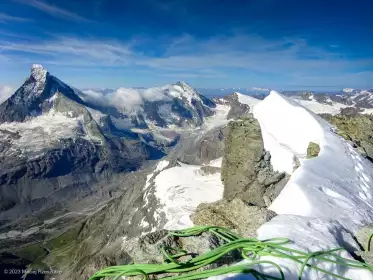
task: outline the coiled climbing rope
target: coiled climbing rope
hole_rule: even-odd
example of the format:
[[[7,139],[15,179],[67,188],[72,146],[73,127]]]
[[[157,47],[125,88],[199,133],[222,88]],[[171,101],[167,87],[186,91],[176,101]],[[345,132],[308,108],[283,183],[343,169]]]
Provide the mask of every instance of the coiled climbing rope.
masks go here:
[[[148,280],[150,275],[169,274],[178,274],[162,278],[169,280],[187,280],[202,279],[214,276],[232,273],[240,273],[251,274],[256,280],[285,280],[285,276],[280,266],[271,261],[257,259],[258,257],[265,256],[269,256],[292,260],[300,265],[298,279],[302,280],[302,276],[305,269],[313,269],[323,273],[336,279],[352,280],[318,267],[316,264],[310,264],[309,261],[314,260],[324,263],[326,262],[351,268],[359,268],[366,269],[373,272],[373,267],[361,262],[341,257],[336,253],[345,249],[339,248],[324,251],[320,251],[308,253],[286,247],[290,240],[286,238],[275,238],[264,240],[260,240],[253,238],[242,238],[226,228],[213,226],[197,226],[183,230],[169,232],[170,235],[181,237],[185,237],[199,235],[205,232],[210,232],[225,242],[219,247],[183,262],[177,260],[181,257],[189,254],[181,248],[163,247],[162,252],[166,261],[162,264],[137,264],[113,266],[100,270],[93,275],[89,280],[96,280],[108,277],[116,280],[123,276],[132,276],[143,275],[144,280]],[[249,260],[250,262],[243,264],[200,271],[195,271],[200,268],[204,267],[217,261],[229,253],[236,250],[240,251],[243,258]],[[278,270],[278,276],[267,275],[254,269],[253,266],[263,264],[271,265]]]

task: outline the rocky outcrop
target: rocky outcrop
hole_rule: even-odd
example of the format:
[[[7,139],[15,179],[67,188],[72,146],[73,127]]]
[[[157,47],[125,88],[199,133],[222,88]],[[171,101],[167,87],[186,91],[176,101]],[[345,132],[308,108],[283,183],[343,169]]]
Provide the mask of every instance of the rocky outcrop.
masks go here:
[[[311,142],[310,142],[307,149],[307,158],[311,158],[316,157],[318,156],[320,151],[320,147],[317,143]]]
[[[232,201],[222,200],[214,203],[204,204],[200,204],[191,218],[195,225],[206,225],[226,227],[231,229],[240,235],[246,237],[257,237],[256,231],[261,225],[270,220],[277,214],[263,207],[249,205],[238,198],[234,198]]]
[[[361,249],[360,251],[354,252],[363,259],[367,264],[372,265],[373,265],[373,240],[370,240],[370,242],[369,241],[370,237],[373,232],[373,224],[369,224],[361,228],[356,234],[356,238],[360,245]],[[368,245],[369,242],[370,244]]]
[[[227,130],[227,135],[225,141],[225,147],[222,168],[221,177],[224,184],[224,198],[229,201],[237,197],[250,204],[260,206],[265,206],[269,203],[268,199],[273,200],[275,195],[281,191],[280,186],[284,186],[283,182],[276,188],[276,184],[285,178],[285,173],[279,173],[274,171],[271,165],[269,152],[264,151],[264,147],[259,124],[253,117],[229,123]],[[264,196],[268,197],[265,200]]]
[[[205,175],[209,175],[214,174],[220,172],[221,168],[220,167],[208,166],[202,166],[200,169],[200,174]]]
[[[340,114],[348,117],[353,117],[357,116],[360,110],[358,108],[352,107],[345,107],[347,108],[342,108]]]
[[[249,114],[250,110],[250,107],[246,104],[244,104],[240,102],[239,101],[237,93],[233,93],[223,98],[227,101],[228,101],[231,107],[230,111],[228,113],[227,119],[235,119],[246,115]]]
[[[229,123],[227,129],[227,135],[225,141],[225,151],[222,163],[222,168],[221,179],[225,186],[224,193],[224,198],[230,200],[236,197],[242,196],[250,185],[255,182],[256,176],[256,172],[255,167],[260,160],[261,159],[264,147],[259,124],[254,118],[249,118],[247,119]]]
[[[354,147],[356,148],[358,152],[372,161],[373,159],[373,116],[367,115],[346,116],[342,115],[337,115],[335,116],[328,116],[326,119],[337,128],[336,132],[340,135],[347,140],[352,142]]]

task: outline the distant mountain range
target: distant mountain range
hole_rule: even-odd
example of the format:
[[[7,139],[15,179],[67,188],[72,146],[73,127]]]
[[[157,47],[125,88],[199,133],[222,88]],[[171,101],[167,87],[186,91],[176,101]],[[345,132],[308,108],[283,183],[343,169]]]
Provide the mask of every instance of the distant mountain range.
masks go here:
[[[41,224],[43,220],[79,210],[83,207],[94,206],[107,200],[124,189],[118,176],[124,173],[141,169],[148,160],[160,159],[178,140],[179,133],[167,130],[171,128],[192,128],[203,125],[205,118],[215,115],[215,103],[202,95],[184,82],[148,89],[119,89],[115,91],[103,90],[103,92],[81,91],[69,86],[51,74],[40,65],[32,65],[30,76],[18,90],[0,105],[0,231],[6,229],[16,230]]]

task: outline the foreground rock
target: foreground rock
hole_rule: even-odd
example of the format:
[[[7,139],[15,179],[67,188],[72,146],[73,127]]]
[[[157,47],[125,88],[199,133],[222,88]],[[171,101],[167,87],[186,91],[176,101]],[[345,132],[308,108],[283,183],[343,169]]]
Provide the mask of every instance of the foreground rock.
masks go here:
[[[82,276],[74,279],[85,279],[86,276],[91,276],[96,272],[101,269],[111,265],[138,264],[161,264],[165,262],[165,257],[162,252],[163,247],[169,247],[186,250],[189,254],[178,259],[181,262],[185,262],[192,258],[219,247],[223,244],[223,241],[214,235],[208,232],[203,233],[197,236],[179,237],[170,235],[168,230],[160,230],[148,234],[142,237],[134,238],[123,243],[120,251],[114,249],[122,244],[118,244],[107,249],[99,255],[87,261],[84,267],[79,267],[80,271],[78,274]],[[238,251],[233,251],[223,257],[218,261],[197,270],[195,271],[200,271],[212,269],[237,262],[242,258]],[[155,279],[159,279],[172,274],[163,273],[156,276]]]
[[[360,243],[361,247],[362,250],[355,252],[356,254],[357,255],[361,257],[364,261],[370,265],[373,265],[373,244],[372,240],[369,241],[370,245],[368,245],[368,242],[370,237],[373,232],[373,224],[369,224],[361,228],[356,234],[356,238],[359,243]],[[369,249],[368,251],[368,246],[369,246],[370,251]]]
[[[259,124],[252,116],[241,120],[229,123],[227,129],[227,135],[225,141],[224,158],[223,156],[221,177],[224,184],[224,198],[229,201],[237,197],[250,204],[264,207],[270,203],[279,193],[284,185],[284,181],[280,184],[281,188],[275,185],[285,178],[285,173],[279,173],[274,171],[270,162],[270,153],[265,151]],[[266,195],[267,199],[264,198]]]
[[[260,226],[273,218],[276,214],[272,211],[262,207],[255,206],[251,206],[244,202],[238,198],[236,198],[231,201],[223,200],[213,203],[199,205],[195,213],[191,218],[195,225],[212,225],[230,228],[243,237],[256,237],[257,235],[256,231]]]

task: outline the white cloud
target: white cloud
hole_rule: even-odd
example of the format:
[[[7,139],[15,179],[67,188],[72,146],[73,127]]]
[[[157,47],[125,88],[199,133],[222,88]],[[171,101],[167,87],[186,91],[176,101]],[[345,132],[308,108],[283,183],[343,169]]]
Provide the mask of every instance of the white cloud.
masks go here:
[[[10,97],[13,93],[13,88],[9,86],[0,86],[0,104],[2,103]]]
[[[140,92],[134,89],[123,88],[119,88],[113,93],[106,96],[107,99],[109,104],[120,109],[124,108],[127,109],[137,108],[144,103],[141,95]]]
[[[37,54],[44,57],[44,61],[51,64],[74,65],[122,65],[126,64],[127,58],[133,55],[133,53],[127,45],[116,42],[85,40],[79,40],[75,38],[63,37],[59,37],[52,40],[39,43],[15,43],[7,41],[0,42],[0,51],[18,51],[26,53]]]
[[[133,40],[125,43],[111,40],[94,40],[65,37],[57,37],[39,42],[15,43],[7,41],[0,41],[0,55],[6,55],[11,59],[14,52],[35,55],[41,63],[70,66],[97,67],[116,67],[132,69],[151,69],[150,75],[155,76],[176,77],[180,79],[213,79],[217,80],[230,79],[238,73],[241,77],[254,74],[258,77],[273,75],[287,83],[298,84],[302,79],[298,77],[311,76],[317,76],[322,80],[332,77],[341,77],[353,69],[357,73],[361,69],[369,69],[373,63],[373,58],[348,59],[346,54],[342,52],[343,48],[334,48],[332,52],[329,48],[315,47],[302,38],[285,38],[281,40],[269,40],[257,35],[245,34],[238,34],[230,36],[215,36],[202,41],[187,34],[185,34],[177,38],[146,40]],[[137,50],[144,45],[157,47],[158,56]],[[361,75],[354,79],[364,82],[365,76]],[[348,84],[348,81],[339,80]],[[264,79],[258,83],[263,84]]]
[[[168,86],[144,89],[124,88],[119,88],[112,93],[104,95],[99,92],[92,90],[85,90],[83,91],[86,95],[82,97],[85,101],[89,102],[103,106],[111,106],[117,108],[121,111],[126,111],[134,109],[139,109],[143,105],[145,101],[154,101],[167,100],[170,98],[165,94],[165,90],[170,86],[166,85]]]
[[[0,22],[27,22],[32,21],[31,19],[20,17],[9,15],[4,13],[0,13]]]
[[[69,11],[59,7],[51,5],[41,1],[37,0],[15,0],[25,5],[27,5],[42,11],[54,17],[61,18],[67,20],[78,21],[82,22],[83,21],[87,22],[91,21],[91,20]]]

